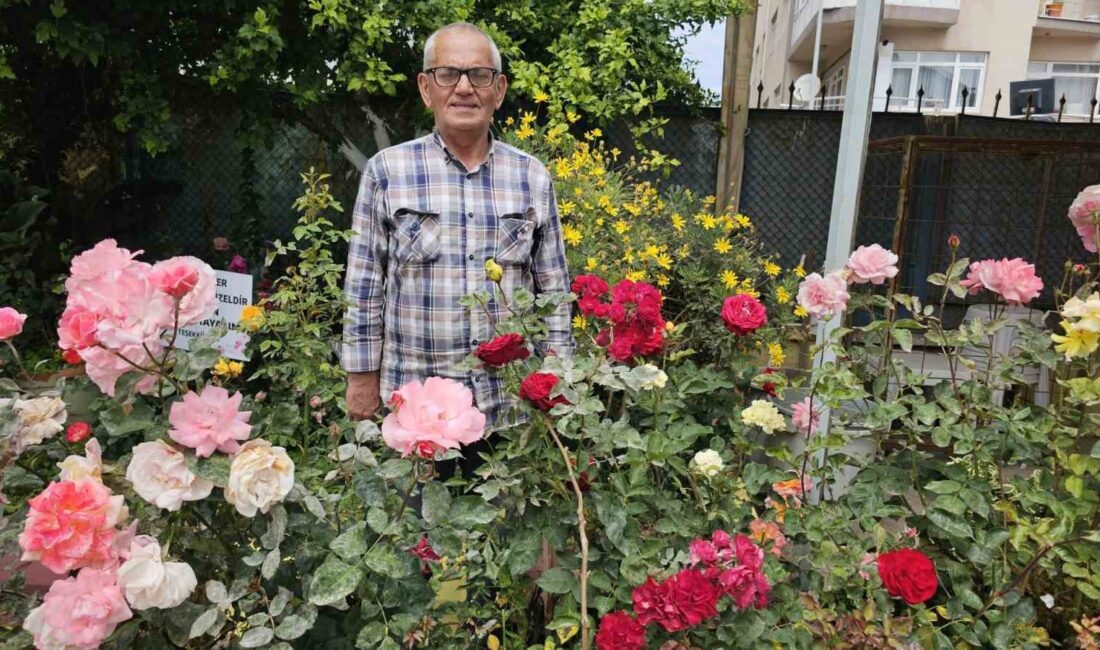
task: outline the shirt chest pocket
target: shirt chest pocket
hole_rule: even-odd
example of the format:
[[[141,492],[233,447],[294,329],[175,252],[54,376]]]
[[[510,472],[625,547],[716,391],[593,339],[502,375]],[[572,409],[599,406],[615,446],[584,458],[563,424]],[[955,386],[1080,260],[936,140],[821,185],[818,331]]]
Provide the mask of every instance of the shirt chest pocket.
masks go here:
[[[392,252],[399,266],[430,263],[438,259],[440,255],[441,225],[439,213],[402,207],[396,210],[393,215],[394,229],[394,248]]]
[[[528,208],[527,211],[503,214],[498,218],[498,236],[496,260],[503,264],[527,265],[530,263],[536,228],[534,208]]]

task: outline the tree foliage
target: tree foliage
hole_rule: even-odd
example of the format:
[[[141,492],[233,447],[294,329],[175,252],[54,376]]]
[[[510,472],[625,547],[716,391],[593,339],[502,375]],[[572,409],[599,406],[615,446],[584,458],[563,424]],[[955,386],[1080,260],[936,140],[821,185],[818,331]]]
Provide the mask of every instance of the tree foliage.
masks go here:
[[[451,21],[466,20],[483,26],[497,41],[519,94],[548,93],[557,111],[571,110],[601,121],[639,113],[658,100],[693,105],[707,97],[683,65],[686,36],[703,24],[743,10],[743,0],[381,0],[369,3],[352,0],[226,0],[214,4],[177,0],[113,0],[95,3],[0,0],[0,89],[6,105],[23,114],[11,121],[42,135],[32,143],[49,160],[92,124],[135,133],[144,149],[153,154],[169,150],[177,140],[181,116],[197,111],[240,111],[245,137],[260,137],[277,120],[301,123],[335,143],[347,139],[348,127],[366,118],[399,136],[427,123],[412,81],[420,67],[423,42],[434,29]]]

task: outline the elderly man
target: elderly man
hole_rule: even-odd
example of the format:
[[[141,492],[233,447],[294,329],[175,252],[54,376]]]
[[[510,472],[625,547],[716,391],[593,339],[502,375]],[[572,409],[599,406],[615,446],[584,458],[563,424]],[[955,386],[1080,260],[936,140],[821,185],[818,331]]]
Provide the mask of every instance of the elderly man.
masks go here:
[[[504,268],[501,286],[507,294],[522,286],[536,293],[568,291],[568,273],[551,175],[536,158],[494,139],[489,131],[494,112],[501,106],[507,86],[498,49],[490,37],[471,23],[455,23],[439,29],[426,41],[423,68],[417,79],[423,103],[434,115],[435,129],[431,134],[381,151],[366,163],[355,208],[345,289],[350,303],[345,325],[342,363],[348,373],[347,404],[352,419],[364,419],[376,413],[382,400],[408,381],[440,376],[462,381],[472,390],[476,406],[486,414],[491,427],[503,425],[507,401],[500,378],[482,370],[467,373],[456,366],[478,346],[494,336],[493,325],[484,311],[467,309],[458,300],[478,290],[494,292],[484,266],[491,257]],[[547,320],[549,348],[565,354],[572,350],[568,304],[564,305]],[[506,317],[506,307],[494,299],[488,309],[496,322]]]

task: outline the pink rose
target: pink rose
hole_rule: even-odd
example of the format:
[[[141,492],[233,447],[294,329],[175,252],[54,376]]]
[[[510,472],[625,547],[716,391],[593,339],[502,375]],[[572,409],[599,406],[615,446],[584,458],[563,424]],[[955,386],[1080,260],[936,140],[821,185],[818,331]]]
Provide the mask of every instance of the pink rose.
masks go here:
[[[734,548],[739,564],[747,567],[754,571],[758,571],[762,569],[764,560],[764,554],[762,549],[753,543],[751,539],[745,535],[737,534],[734,538]]]
[[[99,318],[94,312],[90,311],[79,305],[72,305],[66,309],[61,318],[57,330],[59,347],[64,350],[77,350],[89,347],[96,344],[96,335]]]
[[[248,273],[248,267],[247,260],[239,254],[235,254],[228,265],[227,270],[238,273]]]
[[[33,634],[36,648],[63,648],[67,650],[94,650],[113,632],[118,624],[131,618],[132,614],[116,581],[114,570],[86,569],[80,571],[77,576],[54,581],[40,606],[31,611],[24,620],[23,628]]]
[[[972,263],[967,276],[961,283],[972,295],[986,289],[1002,296],[1007,304],[1020,305],[1025,304],[1040,295],[1044,286],[1043,280],[1036,275],[1034,266],[1019,258],[1008,259],[1004,258],[1000,260],[985,260]]]
[[[180,257],[172,259],[185,261],[198,271],[198,279],[192,290],[184,295],[179,304],[179,326],[184,326],[198,322],[210,317],[216,311],[218,304],[216,293],[217,280],[215,271],[203,261],[193,257]]]
[[[726,298],[721,311],[721,317],[729,331],[739,336],[746,336],[767,323],[767,314],[765,306],[757,299],[748,295],[734,295]]]
[[[28,502],[29,510],[18,542],[23,550],[22,560],[39,561],[47,568],[56,573],[66,573],[76,568],[107,565],[116,558],[112,546],[116,533],[115,527],[127,518],[128,514],[122,495],[112,495],[110,490],[94,478],[85,478],[75,481],[61,481],[50,483],[43,491]]]
[[[385,417],[381,430],[385,443],[405,456],[413,452],[424,453],[427,447],[432,450],[451,449],[480,440],[484,432],[486,416],[473,405],[473,395],[469,388],[454,380],[437,377],[430,377],[422,383],[414,380],[395,391],[392,400],[401,405]]]
[[[241,448],[239,441],[249,438],[251,428],[248,422],[251,412],[239,410],[243,395],[239,392],[230,396],[227,390],[221,387],[208,385],[200,393],[190,392],[184,395],[183,399],[172,404],[168,418],[172,427],[168,432],[170,437],[180,444],[194,449],[197,456],[208,457],[216,450],[229,454],[237,453]]]
[[[93,248],[74,257],[71,263],[70,275],[72,279],[81,280],[91,280],[114,274],[126,268],[141,251],[134,252],[118,247],[116,240],[112,239],[105,239],[96,244]]]
[[[817,273],[813,273],[805,277],[800,284],[798,292],[798,302],[811,316],[820,317],[831,316],[844,310],[846,306],[849,296],[847,289],[847,283],[843,276],[843,272],[833,272],[823,277]]]
[[[0,310],[0,340],[7,340],[21,333],[22,331],[24,322],[27,316],[10,307],[2,307]]]
[[[188,260],[195,258],[176,257],[156,263],[148,275],[148,280],[157,290],[176,298],[181,298],[195,288],[199,280],[199,269]]]
[[[109,350],[98,346],[85,348],[79,352],[85,363],[85,373],[105,394],[114,397],[117,380],[124,374],[136,371],[129,361],[144,367],[153,366],[153,361],[141,345],[129,345],[116,350]],[[136,392],[147,393],[156,386],[156,375],[146,374],[135,386]],[[157,354],[162,346],[158,345],[151,349]]]
[[[820,402],[814,403],[811,409],[811,397],[806,397],[801,402],[795,403],[792,407],[792,416],[791,420],[796,430],[803,434],[808,436],[814,434],[818,429],[820,416],[821,414]]]
[[[1097,252],[1097,225],[1100,221],[1100,185],[1093,185],[1082,190],[1072,203],[1068,211],[1068,216],[1081,239],[1085,249],[1091,252]]]
[[[716,547],[712,542],[702,539],[694,539],[689,546],[690,555],[692,564],[703,563],[707,565],[712,565],[718,562],[718,553]]]
[[[895,277],[898,272],[897,264],[899,259],[897,255],[876,243],[869,246],[860,246],[852,253],[846,265],[850,273],[849,280],[854,283],[865,283],[869,282],[876,285],[881,285],[888,279]]]

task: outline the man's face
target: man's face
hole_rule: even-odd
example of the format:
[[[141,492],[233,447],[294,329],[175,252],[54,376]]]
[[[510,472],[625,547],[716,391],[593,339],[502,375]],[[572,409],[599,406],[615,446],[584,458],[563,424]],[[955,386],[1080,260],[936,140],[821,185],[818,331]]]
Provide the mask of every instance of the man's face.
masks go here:
[[[507,81],[503,74],[498,75],[490,86],[483,88],[473,87],[467,75],[462,75],[457,85],[450,87],[441,86],[429,74],[419,73],[418,85],[424,103],[434,114],[436,126],[444,133],[466,131],[487,132],[494,112],[502,103],[507,85]],[[494,68],[489,42],[477,32],[453,31],[440,34],[435,45],[434,59],[429,66],[435,68],[447,66],[462,69],[479,67]]]

